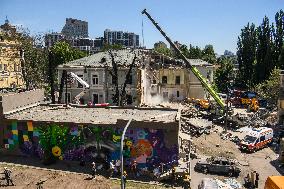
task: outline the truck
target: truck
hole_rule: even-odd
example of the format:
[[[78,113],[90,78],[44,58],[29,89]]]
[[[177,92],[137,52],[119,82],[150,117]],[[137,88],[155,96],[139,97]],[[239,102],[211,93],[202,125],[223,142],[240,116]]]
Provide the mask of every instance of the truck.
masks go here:
[[[260,127],[258,128],[254,128],[248,132],[244,138],[240,143],[240,149],[244,151],[253,152],[254,152],[265,147],[272,142],[273,136],[273,131],[271,128],[265,127]]]
[[[265,184],[264,189],[284,189],[284,176],[269,176],[266,181]]]

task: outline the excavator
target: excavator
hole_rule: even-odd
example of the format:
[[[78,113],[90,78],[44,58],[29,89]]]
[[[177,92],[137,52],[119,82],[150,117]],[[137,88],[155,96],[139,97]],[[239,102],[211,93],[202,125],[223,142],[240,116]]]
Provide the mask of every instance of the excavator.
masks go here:
[[[158,24],[150,15],[146,10],[145,8],[142,12],[143,15],[144,13],[157,29],[169,43],[171,46],[175,51],[182,59],[185,63],[186,67],[190,69],[194,75],[198,78],[202,85],[209,93],[221,108],[222,112],[222,114],[226,111],[228,111],[228,108],[222,100],[217,93],[207,81],[205,77],[199,72],[197,68],[193,66],[181,51],[176,45],[176,44],[171,41],[171,40],[161,28]]]

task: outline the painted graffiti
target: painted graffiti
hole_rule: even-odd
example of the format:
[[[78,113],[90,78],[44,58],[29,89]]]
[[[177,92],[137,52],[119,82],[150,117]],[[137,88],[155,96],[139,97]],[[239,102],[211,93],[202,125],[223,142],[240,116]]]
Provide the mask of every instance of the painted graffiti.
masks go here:
[[[122,129],[116,128],[98,127],[93,125],[46,123],[33,125],[33,122],[17,122],[15,121],[10,123],[5,132],[4,137],[5,148],[12,150],[19,148],[22,153],[25,154],[42,158],[46,155],[51,155],[55,158],[61,160],[74,160],[95,161],[102,166],[107,166],[109,161],[119,159]],[[126,133],[126,138],[124,142],[124,149],[123,154],[125,161],[129,163],[135,160],[138,164],[138,166],[143,167],[157,165],[161,163],[167,163],[177,159],[178,150],[177,145],[166,146],[165,130],[161,130],[137,128],[138,129],[129,129]]]

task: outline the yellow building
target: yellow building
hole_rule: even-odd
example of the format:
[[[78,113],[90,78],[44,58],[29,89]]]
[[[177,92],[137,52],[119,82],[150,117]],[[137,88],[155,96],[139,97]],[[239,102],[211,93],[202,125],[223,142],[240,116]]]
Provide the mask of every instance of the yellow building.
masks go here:
[[[14,40],[11,40],[13,35],[16,31],[15,27],[10,25],[8,21],[9,20],[6,20],[4,25],[0,25],[0,88],[19,88],[23,87],[24,83],[23,78],[21,64],[21,58],[20,47],[18,42]]]

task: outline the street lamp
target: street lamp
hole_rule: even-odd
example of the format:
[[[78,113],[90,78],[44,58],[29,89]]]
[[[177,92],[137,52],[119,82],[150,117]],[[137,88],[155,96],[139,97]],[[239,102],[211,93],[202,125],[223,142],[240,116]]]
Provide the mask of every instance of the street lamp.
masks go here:
[[[130,124],[132,120],[132,118],[131,118],[126,125],[123,131],[123,133],[121,137],[121,142],[120,153],[121,169],[121,189],[124,189],[123,173],[123,144],[126,131]]]

